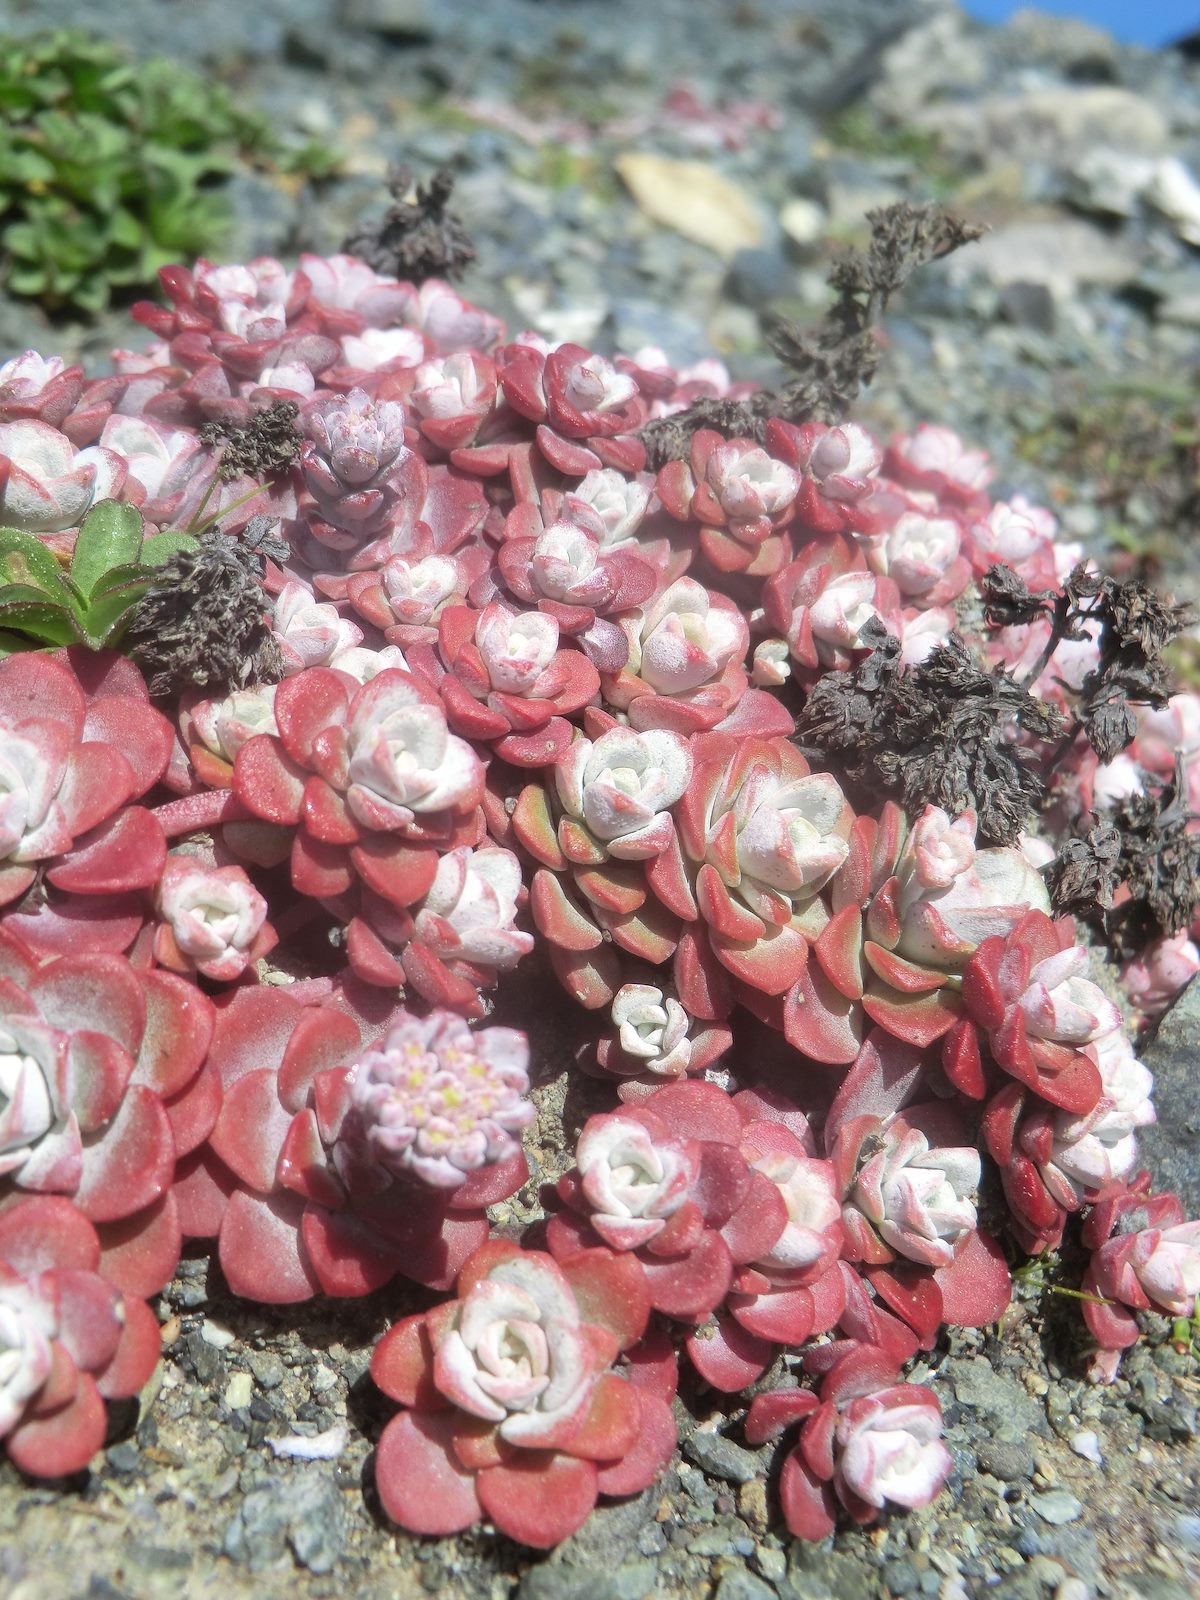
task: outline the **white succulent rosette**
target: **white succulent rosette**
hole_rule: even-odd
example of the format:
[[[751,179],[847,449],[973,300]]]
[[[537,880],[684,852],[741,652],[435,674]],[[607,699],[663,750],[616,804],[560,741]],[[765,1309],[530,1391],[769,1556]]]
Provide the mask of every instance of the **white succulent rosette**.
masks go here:
[[[889,533],[882,539],[879,569],[895,581],[903,596],[916,598],[926,594],[936,587],[960,555],[961,537],[958,525],[953,519],[926,515],[915,510],[902,513]]]
[[[495,379],[482,377],[478,365],[468,352],[460,351],[439,359],[422,362],[417,368],[410,400],[413,408],[421,418],[437,421],[447,421],[488,407],[495,392]]]
[[[80,1129],[71,1105],[71,1071],[67,1036],[35,1018],[9,1012],[0,1012],[0,1179],[6,1178],[31,1191],[73,1188],[82,1176],[82,1147]]]
[[[785,1228],[769,1252],[754,1263],[771,1274],[785,1277],[805,1277],[822,1269],[838,1257],[844,1238],[841,1206],[833,1164],[810,1154],[779,1148],[755,1156],[750,1164],[776,1185],[788,1216]]]
[[[481,614],[475,628],[475,641],[487,672],[492,690],[508,695],[525,696],[535,690],[542,675],[554,660],[559,648],[559,624],[554,618],[539,611],[518,612],[499,602],[491,602]]]
[[[1073,1208],[1084,1191],[1097,1191],[1132,1175],[1139,1155],[1136,1130],[1157,1120],[1152,1101],[1153,1075],[1135,1055],[1127,1035],[1119,1027],[1084,1046],[1086,1054],[1096,1062],[1103,1084],[1102,1096],[1092,1111],[1081,1117],[1060,1111],[1055,1114],[1051,1169],[1066,1179],[1066,1195],[1046,1179],[1059,1201]]]
[[[33,534],[59,532],[78,526],[94,502],[118,496],[125,482],[129,464],[115,451],[96,444],[77,451],[65,434],[41,421],[24,419],[0,424],[0,524]]]
[[[68,760],[73,753],[68,730],[62,725],[47,722],[6,726],[0,721],[0,862],[28,863],[47,858],[70,848],[74,837],[59,797],[68,776]]]
[[[949,971],[963,965],[989,935],[1006,936],[1030,909],[1051,913],[1045,881],[1019,848],[974,848],[975,815],[970,811],[955,820],[939,807],[927,807],[910,834],[896,872],[899,882],[898,912],[902,929],[897,951],[905,959]]]
[[[312,667],[327,665],[338,654],[361,644],[363,637],[362,630],[341,615],[331,602],[318,602],[306,585],[293,581],[287,583],[275,599],[271,629],[283,655],[285,676]]]
[[[716,447],[709,456],[705,473],[706,479],[727,518],[734,523],[777,517],[795,500],[800,488],[801,478],[791,467],[772,457],[760,447],[734,441]]]
[[[49,1376],[53,1363],[51,1342],[57,1332],[44,1298],[32,1294],[26,1284],[13,1277],[9,1281],[6,1269],[0,1264],[0,1439],[7,1435],[22,1416],[29,1401],[35,1397]]]
[[[1045,959],[1032,968],[1028,986],[1017,1002],[1030,1035],[1046,1041],[1079,1046],[1088,1044],[1121,1027],[1120,1010],[1096,984],[1084,976],[1089,967],[1089,955],[1086,947],[1074,946]]]
[[[859,1168],[847,1204],[866,1218],[885,1243],[898,1254],[929,1267],[949,1265],[960,1242],[977,1227],[974,1199],[981,1178],[981,1157],[974,1147],[932,1148],[921,1131],[903,1125],[886,1128],[881,1135],[881,1145]]]
[[[880,1394],[856,1399],[840,1413],[836,1427],[837,1471],[847,1488],[867,1504],[879,1508],[889,1503],[912,1509],[929,1504],[940,1491],[952,1469],[953,1461],[941,1437],[943,1418],[935,1398],[930,1393],[908,1385],[898,1385]]]
[[[628,1059],[640,1070],[658,1077],[671,1079],[685,1077],[691,1061],[692,1045],[689,1036],[690,1019],[679,1002],[654,985],[630,983],[622,985],[613,998],[610,1013],[620,1048]]]
[[[626,1109],[590,1118],[578,1142],[575,1156],[582,1194],[590,1207],[589,1222],[602,1239],[614,1249],[624,1251],[644,1245],[661,1233],[667,1221],[687,1200],[699,1173],[699,1148],[690,1140],[656,1138],[635,1114]]]
[[[520,1152],[520,1133],[535,1113],[528,1096],[528,1040],[522,1032],[506,1028],[471,1029],[459,1016],[436,1011],[427,1018],[405,1017],[353,1066],[349,1086],[352,1111],[340,1135],[349,1150],[363,1155],[392,1174],[411,1176],[439,1190],[455,1190],[478,1168],[509,1160]]]
[[[514,927],[522,890],[521,864],[513,853],[497,846],[463,847],[448,852],[439,859],[434,880],[414,920],[414,938],[442,960],[459,960],[487,968],[508,970],[533,948],[533,936]]]
[[[686,740],[663,729],[640,732],[618,725],[593,740],[578,738],[558,760],[554,774],[557,793],[566,813],[584,828],[603,848],[604,854],[620,860],[645,860],[657,856],[669,845],[674,829],[669,809],[683,796],[692,773],[692,760]]]
[[[157,892],[159,910],[178,951],[204,976],[217,981],[231,981],[240,977],[250,965],[252,948],[266,921],[268,905],[241,867],[214,868],[192,857],[174,856],[166,862]]]
[[[831,658],[832,651],[857,649],[861,646],[863,629],[880,614],[875,602],[877,590],[875,574],[863,572],[846,572],[830,579],[813,602],[808,612],[814,642],[822,659]]]
[[[444,708],[413,683],[396,675],[385,682],[378,676],[353,698],[347,727],[349,786],[345,796],[352,815],[362,826],[381,831],[397,831],[410,827],[416,818],[465,804],[479,792],[483,767],[477,754],[466,741],[448,731]]]
[[[810,899],[828,883],[849,856],[847,835],[854,817],[836,780],[830,774],[813,774],[781,781],[764,774],[763,779],[737,797],[736,858],[739,874],[736,891],[754,911],[773,920],[772,911],[781,896],[796,903]]]
[[[202,700],[185,715],[191,731],[212,754],[232,763],[242,745],[257,734],[278,735],[278,729],[274,716],[275,684],[236,690],[222,700]]]
[[[739,611],[715,605],[708,591],[696,581],[687,577],[679,579],[625,625],[630,641],[628,670],[637,675],[657,693],[665,696],[685,694],[718,678],[728,665],[743,658],[748,644],[748,625]]]
[[[569,1283],[551,1258],[529,1254],[501,1261],[453,1307],[453,1323],[438,1337],[434,1360],[434,1382],[446,1400],[470,1414],[497,1425],[499,1436],[515,1446],[548,1447],[581,1419],[602,1367]]]
[[[1170,1316],[1183,1317],[1193,1314],[1197,1297],[1200,1293],[1200,1220],[1191,1220],[1162,1229],[1146,1230],[1147,1234],[1158,1235],[1148,1240],[1151,1248],[1131,1255],[1127,1260],[1125,1271],[1133,1275],[1150,1301]]]
[[[649,506],[650,490],[643,484],[611,468],[592,469],[565,497],[564,515],[578,515],[585,507],[588,514],[584,525],[596,533],[602,546],[608,550],[633,540]]]

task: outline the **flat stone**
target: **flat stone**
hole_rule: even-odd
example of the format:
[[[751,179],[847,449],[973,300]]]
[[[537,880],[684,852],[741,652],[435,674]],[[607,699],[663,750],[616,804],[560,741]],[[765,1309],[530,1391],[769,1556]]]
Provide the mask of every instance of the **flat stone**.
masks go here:
[[[994,1440],[1011,1443],[1025,1440],[1030,1433],[1045,1435],[1047,1426],[1041,1406],[1023,1387],[1013,1379],[995,1371],[985,1357],[955,1358],[946,1363],[945,1371],[952,1382],[958,1402],[974,1409]]]
[[[756,249],[764,240],[764,223],[760,209],[741,186],[707,163],[677,160],[645,152],[627,152],[616,158],[615,167],[639,207],[650,218],[730,260],[742,249]]]
[[[976,1446],[979,1469],[1005,1482],[1014,1482],[1031,1477],[1035,1466],[1034,1456],[1028,1446],[1019,1442],[1008,1442],[995,1439],[984,1439]]]
[[[754,1454],[718,1433],[696,1430],[684,1443],[683,1454],[707,1474],[737,1484],[748,1483],[759,1474],[760,1463]]]
[[[1200,1044],[1200,983],[1193,979],[1162,1020],[1151,1044],[1141,1050],[1141,1058],[1154,1075],[1157,1122],[1139,1132],[1140,1158],[1153,1172],[1158,1190],[1177,1192],[1188,1216],[1200,1213],[1200,1166],[1195,1157],[1200,1138],[1200,1075],[1195,1067]]]
[[[1031,1496],[1031,1505],[1041,1519],[1055,1526],[1060,1526],[1077,1520],[1083,1514],[1083,1506],[1076,1496],[1063,1489],[1054,1489],[1041,1494]]]
[[[1051,222],[1031,221],[999,228],[954,253],[944,269],[952,281],[963,282],[980,275],[998,287],[1016,284],[1043,285],[1058,297],[1069,298],[1080,284],[1119,286],[1138,277],[1139,259],[1133,248],[1083,218],[1067,218]]]
[[[775,1591],[765,1582],[742,1569],[736,1569],[725,1574],[721,1579],[715,1592],[714,1600],[775,1600]]]

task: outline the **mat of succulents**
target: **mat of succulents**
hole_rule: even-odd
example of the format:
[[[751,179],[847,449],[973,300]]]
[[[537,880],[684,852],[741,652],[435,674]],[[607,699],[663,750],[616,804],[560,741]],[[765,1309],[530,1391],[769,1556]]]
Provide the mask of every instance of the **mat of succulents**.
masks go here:
[[[395,1407],[373,1458],[384,1513],[413,1534],[446,1536],[483,1522],[535,1550],[556,1546],[599,1504],[643,1491],[673,1458],[680,1363],[744,1410],[745,1441],[784,1440],[775,1491],[788,1528],[804,1540],[932,1501],[952,1470],[936,1387],[904,1376],[947,1326],[986,1328],[1004,1316],[1016,1272],[1070,1240],[1094,1380],[1109,1381],[1152,1313],[1188,1343],[1200,1285],[1200,1225],[1140,1167],[1137,1131],[1155,1118],[1137,1033],[1192,976],[1200,698],[1173,690],[1160,654],[1186,619],[1144,586],[1100,575],[1039,505],[990,500],[987,458],[938,424],[881,444],[853,421],[789,420],[710,360],[680,372],[655,348],[613,358],[504,328],[442,280],[400,281],[343,255],[163,270],[164,301],[134,307],[154,341],[97,378],[32,350],[0,367],[0,1433],[21,1472],[52,1479],[84,1469],[105,1440],[106,1402],[138,1393],[159,1354],[154,1302],[187,1250],[210,1247],[233,1294],[271,1306],[367,1295],[401,1277],[431,1292],[378,1340],[370,1376]],[[539,962],[587,1021],[573,1069],[608,1083],[608,1108],[586,1118],[563,1169],[536,1194],[522,1139],[535,1116],[527,1036],[490,1019],[492,997]],[[763,1075],[747,1042],[769,1029],[782,1038],[784,1070]],[[540,1215],[523,1231],[495,1209],[523,1191]],[[784,1384],[761,1384],[782,1349],[797,1357]],[[744,415],[749,433],[698,424]]]

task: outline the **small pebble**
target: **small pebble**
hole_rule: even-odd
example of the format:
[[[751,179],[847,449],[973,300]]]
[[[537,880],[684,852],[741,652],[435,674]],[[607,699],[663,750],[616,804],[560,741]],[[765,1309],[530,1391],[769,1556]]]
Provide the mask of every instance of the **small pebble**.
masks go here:
[[[1093,1431],[1081,1431],[1072,1435],[1070,1442],[1072,1450],[1081,1457],[1099,1465],[1103,1465],[1103,1459],[1099,1446],[1098,1435]]]
[[[1083,1507],[1081,1503],[1073,1494],[1063,1489],[1054,1489],[1045,1493],[1034,1495],[1031,1500],[1031,1504],[1038,1515],[1045,1521],[1054,1525],[1064,1525],[1076,1520],[1082,1515]]]
[[[683,1445],[683,1454],[707,1474],[737,1484],[749,1483],[757,1474],[760,1468],[757,1456],[718,1433],[697,1430],[690,1435]]]
[[[236,1336],[232,1331],[213,1321],[206,1319],[201,1324],[200,1333],[203,1340],[214,1348],[224,1350],[235,1342]]]
[[[226,1405],[233,1411],[249,1407],[253,1394],[253,1381],[249,1372],[237,1372],[230,1379],[226,1387],[224,1397]]]

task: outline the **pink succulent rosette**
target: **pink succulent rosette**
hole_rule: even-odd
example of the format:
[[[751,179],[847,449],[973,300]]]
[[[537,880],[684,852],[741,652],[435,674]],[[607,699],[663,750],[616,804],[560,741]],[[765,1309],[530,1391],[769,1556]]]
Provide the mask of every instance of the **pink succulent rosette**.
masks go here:
[[[605,619],[644,605],[658,586],[658,569],[630,542],[606,548],[607,529],[601,517],[583,502],[564,497],[564,511],[570,508],[571,515],[546,523],[536,507],[520,503],[505,519],[504,540],[497,553],[497,574],[513,597],[552,616],[563,634],[576,638],[594,665],[607,672],[619,671],[627,657],[628,643],[619,624]],[[477,583],[472,593],[478,595],[491,585]]]
[[[479,612],[470,606],[446,606],[438,618],[440,664],[429,661],[429,675],[437,680],[450,725],[465,737],[493,744],[497,754],[512,764],[531,767],[551,764],[571,741],[570,717],[598,696],[600,680],[595,667],[583,652],[560,642],[560,626],[556,618],[542,611],[522,611],[495,600]],[[424,667],[428,658],[417,652],[413,663]]]
[[[107,1429],[106,1400],[132,1397],[149,1379],[159,1358],[159,1325],[152,1311],[136,1293],[121,1290],[106,1274],[96,1229],[80,1209],[65,1198],[50,1196],[15,1198],[0,1201],[0,1441],[17,1469],[34,1477],[58,1478],[82,1471],[103,1446]]]
[[[1098,986],[1083,976],[1089,960],[1086,948],[1074,945],[1074,926],[1070,919],[1053,920],[1040,910],[1028,910],[1006,938],[996,934],[983,941],[964,969],[962,993],[967,1015],[947,1039],[943,1062],[954,1086],[969,1097],[981,1098],[986,1091],[983,1044],[996,1067],[1055,1107],[1080,1117],[1092,1112],[1104,1092],[1100,1068],[1085,1048],[1120,1026],[1120,1012]]]
[[[1023,1247],[1032,1255],[1059,1245],[1068,1215],[1115,1193],[1134,1175],[1138,1157],[1137,1130],[1156,1121],[1152,1100],[1153,1076],[1135,1056],[1125,1032],[1118,1028],[1083,1046],[1083,1051],[1097,1066],[1103,1091],[1091,1110],[1080,1115],[1046,1105],[1015,1081],[997,1092],[988,1103],[981,1128],[986,1148],[998,1165],[1010,1211],[1010,1225]]]
[[[42,357],[37,351],[29,350],[0,364],[0,424],[26,419],[37,421],[58,429],[75,406],[83,390],[83,368],[76,365],[68,366],[61,356]]]
[[[787,641],[794,662],[810,678],[820,670],[848,666],[855,652],[864,649],[863,630],[869,622],[882,619],[893,633],[900,633],[900,591],[893,577],[880,576],[868,569],[864,549],[844,534],[819,535],[803,545],[798,556],[771,576],[762,587],[763,609],[767,624]]]
[[[407,909],[430,890],[436,871],[439,851],[477,842],[480,832],[477,809],[483,788],[483,763],[469,744],[449,731],[443,703],[432,689],[410,673],[388,668],[360,687],[347,674],[326,668],[309,668],[277,686],[271,711],[277,732],[255,734],[237,749],[233,764],[232,791],[247,813],[292,831],[291,878],[297,892],[335,905],[359,882],[389,905]]]
[[[736,1269],[767,1254],[785,1229],[786,1212],[775,1184],[756,1172],[741,1148],[742,1120],[735,1102],[713,1084],[687,1082],[661,1087],[636,1103],[589,1119],[576,1146],[576,1167],[559,1182],[557,1196],[566,1208],[552,1216],[546,1228],[550,1251],[560,1260],[599,1242],[618,1252],[634,1252],[647,1280],[651,1306],[679,1320],[695,1324],[709,1317],[730,1291]]]
[[[920,424],[913,435],[894,437],[886,453],[885,466],[889,476],[915,489],[928,491],[948,507],[987,508],[987,487],[993,477],[985,451],[969,449],[951,429],[933,424]]]
[[[383,987],[408,985],[431,1004],[453,1009],[470,1018],[482,1015],[485,1008],[481,993],[495,984],[500,973],[511,970],[534,946],[534,936],[515,924],[526,897],[519,860],[509,851],[486,843],[478,848],[460,847],[441,855],[427,895],[409,912],[364,888],[357,913],[347,925],[347,956],[354,973],[365,982]]]
[[[952,820],[941,808],[929,807],[909,830],[899,809],[887,802],[876,817],[858,817],[850,831],[848,860],[832,884],[829,899],[832,915],[814,940],[811,959],[783,1003],[782,1026],[791,1044],[818,1060],[847,1066],[856,1059],[869,1021],[903,1042],[923,1048],[950,1034],[957,1045],[972,1032],[954,1032],[963,1012],[956,976],[987,935],[1009,933],[1032,904],[1049,907],[1044,884],[1022,853],[1012,848],[975,849],[973,813]]]
[[[515,343],[498,352],[498,376],[506,400],[514,412],[534,423],[537,448],[551,466],[566,474],[579,477],[604,466],[636,473],[645,465],[645,449],[635,434],[647,416],[636,380],[578,344],[563,344],[546,355],[526,343]]]
[[[81,907],[59,911],[50,902],[9,913],[7,920],[27,936],[56,948],[69,948],[86,935],[91,897],[102,910],[110,909],[110,898],[154,885],[165,860],[165,837],[151,813],[134,804],[162,776],[171,752],[172,734],[168,721],[150,706],[144,682],[134,665],[112,655],[73,650],[54,654],[16,653],[0,663],[0,904],[11,903],[27,892],[43,869],[49,884],[66,895],[85,897]]]
[[[1090,1375],[1100,1381],[1114,1381],[1122,1352],[1140,1338],[1137,1312],[1153,1311],[1175,1318],[1193,1317],[1200,1290],[1200,1221],[1188,1220],[1176,1194],[1148,1195],[1149,1177],[1146,1173],[1132,1186],[1096,1206],[1083,1226],[1083,1243],[1093,1252],[1081,1286],[1090,1298],[1083,1301],[1083,1316],[1099,1348],[1091,1362]]]
[[[160,918],[154,934],[154,956],[160,965],[185,974],[196,973],[211,980],[226,982],[240,978],[250,966],[274,948],[278,938],[267,921],[268,906],[243,869],[237,866],[214,867],[184,855],[168,859],[158,885],[157,902]]]
[[[773,418],[767,423],[767,447],[777,459],[792,466],[800,477],[796,513],[800,522],[814,534],[853,532],[868,534],[879,531],[884,511],[878,496],[881,454],[877,445],[860,425],[848,423],[832,427],[813,422],[795,426]]]
[[[31,533],[56,534],[77,527],[95,501],[119,497],[129,468],[121,455],[100,445],[77,450],[65,434],[41,420],[23,419],[0,423],[0,519],[3,525]]]
[[[489,1241],[462,1265],[453,1300],[394,1325],[377,1345],[370,1370],[377,1385],[404,1408],[386,1427],[377,1448],[375,1480],[389,1519],[413,1534],[442,1535],[461,1531],[486,1518],[510,1538],[539,1549],[550,1548],[577,1530],[601,1498],[634,1495],[653,1482],[674,1451],[675,1428],[669,1405],[675,1386],[674,1358],[660,1340],[639,1346],[650,1308],[635,1261],[598,1248],[561,1262],[500,1239]]]
[[[11,931],[0,928],[0,1203],[21,1193],[68,1196],[99,1230],[108,1276],[136,1296],[154,1293],[169,1279],[178,1259],[181,1234],[173,1188],[177,1161],[205,1141],[217,1116],[221,1084],[204,1063],[213,1028],[212,1005],[194,986],[169,973],[138,970],[116,955],[62,956],[45,961]]]
[[[940,1402],[931,1389],[899,1381],[898,1369],[883,1352],[866,1345],[848,1351],[826,1373],[818,1393],[807,1389],[775,1389],[755,1397],[746,1420],[746,1438],[755,1445],[778,1437],[797,1421],[803,1421],[798,1442],[785,1460],[780,1481],[781,1504],[789,1531],[797,1537],[817,1542],[835,1531],[839,1509],[860,1525],[872,1523],[888,1505],[912,1509],[927,1505],[938,1495],[954,1465],[943,1440]]]
[[[489,1235],[484,1208],[514,1194],[528,1174],[518,1135],[533,1113],[526,1096],[528,1047],[523,1035],[502,1027],[473,1031],[460,1018],[441,1011],[423,1019],[395,1011],[378,1038],[338,1003],[307,1005],[278,989],[244,987],[219,1004],[209,1066],[223,1085],[223,1103],[206,1148],[185,1168],[180,1188],[183,1228],[191,1237],[216,1237],[222,1269],[233,1292],[267,1303],[294,1303],[318,1294],[362,1296],[400,1274],[435,1288],[448,1289],[462,1263]]]
[[[702,1074],[729,1049],[733,1041],[732,1029],[727,1024],[696,1024],[673,994],[653,982],[624,982],[614,993],[609,1011],[612,1029],[597,1041],[594,1068],[600,1075],[620,1080],[622,1098],[635,1098],[637,1087],[657,1088],[666,1080]],[[593,1065],[585,1058],[581,1064],[590,1071]]]
[[[713,567],[722,572],[745,572],[757,578],[774,572],[788,560],[792,551],[784,531],[794,516],[802,477],[792,467],[749,439],[727,439],[710,429],[698,429],[692,436],[689,459],[667,462],[656,475],[655,490],[665,509],[680,522],[699,522],[699,546]]]
[[[783,995],[794,985],[807,962],[810,938],[817,936],[826,914],[818,897],[846,862],[853,815],[836,781],[827,774],[813,774],[795,746],[781,736],[766,740],[716,732],[692,740],[693,777],[676,808],[675,839],[645,870],[656,898],[683,923],[673,968],[680,998],[691,1014],[703,1020],[723,1020],[736,996],[749,992],[770,998]]]

